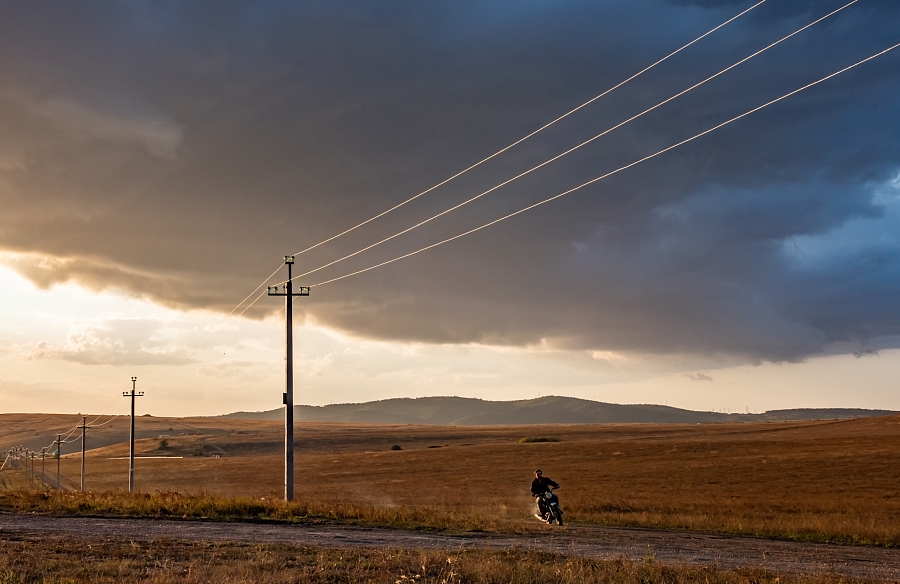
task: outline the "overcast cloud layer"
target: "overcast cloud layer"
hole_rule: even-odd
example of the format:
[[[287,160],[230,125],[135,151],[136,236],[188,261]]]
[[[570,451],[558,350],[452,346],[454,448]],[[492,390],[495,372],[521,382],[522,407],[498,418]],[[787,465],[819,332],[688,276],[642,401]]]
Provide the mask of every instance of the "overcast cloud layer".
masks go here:
[[[94,288],[119,288],[172,306],[228,311],[278,266],[280,256],[305,248],[433,185],[599,93],[753,3],[732,1],[378,2],[13,2],[0,7],[0,245],[9,264],[42,286],[69,279]],[[719,355],[723,361],[795,360],[824,351],[863,352],[900,345],[900,181],[900,55],[897,51],[668,154],[480,233],[395,264],[319,288],[294,306],[318,323],[375,339],[510,345],[548,344],[558,348],[666,355]],[[900,4],[893,0],[864,0],[722,77],[561,160],[409,235],[304,279],[309,285],[359,269],[466,230],[645,156],[900,41]],[[365,228],[298,258],[297,270],[309,270],[453,205],[631,116],[845,3],[831,0],[769,0],[766,4],[644,76],[508,153]],[[277,311],[276,300],[262,299],[260,311]],[[78,344],[72,358],[89,358],[89,350]]]

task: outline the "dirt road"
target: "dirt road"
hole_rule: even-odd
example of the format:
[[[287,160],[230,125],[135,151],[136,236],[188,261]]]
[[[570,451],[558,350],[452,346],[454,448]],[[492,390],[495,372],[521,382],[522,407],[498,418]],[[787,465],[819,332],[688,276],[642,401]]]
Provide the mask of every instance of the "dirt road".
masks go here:
[[[533,535],[483,534],[445,535],[386,529],[337,526],[305,526],[140,519],[117,519],[0,514],[0,538],[13,537],[18,534],[42,534],[117,537],[139,540],[149,540],[163,537],[197,541],[232,541],[262,543],[285,543],[317,546],[457,550],[467,548],[519,548],[601,559],[623,557],[639,559],[652,555],[658,561],[671,564],[706,564],[721,568],[762,567],[781,573],[821,574],[830,572],[848,576],[897,581],[900,577],[900,549],[814,544],[674,531],[576,526],[553,530],[547,536]]]

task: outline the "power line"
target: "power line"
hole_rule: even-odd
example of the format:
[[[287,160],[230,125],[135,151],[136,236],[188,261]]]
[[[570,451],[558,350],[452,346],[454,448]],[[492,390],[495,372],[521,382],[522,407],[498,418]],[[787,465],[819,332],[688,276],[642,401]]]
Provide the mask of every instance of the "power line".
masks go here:
[[[202,345],[198,348],[186,358],[188,360],[192,358],[216,338],[224,329],[220,329]],[[146,387],[151,386],[163,377],[167,375],[182,364],[176,364],[166,371],[146,384]],[[266,294],[266,291],[263,291],[237,315],[237,318],[241,316]],[[234,311],[222,319],[226,318],[231,315]],[[258,287],[254,292],[260,288]]]
[[[734,122],[841,74],[900,47],[899,43],[820,79],[781,96],[693,136],[622,167],[595,178],[573,188],[523,208],[475,228],[414,251],[360,270],[321,282],[310,287],[320,286],[360,274],[409,257],[468,235],[557,199],[665,153],[697,139]]]
[[[323,245],[357,229],[423,196],[488,161],[518,145],[574,113],[614,91],[689,47],[709,35],[715,32],[753,10],[765,2],[767,0],[762,0],[722,23],[626,79],[578,106],[487,157],[427,189],[380,213],[352,227],[294,254],[299,255]]]
[[[207,365],[214,363],[233,350],[242,343],[257,333],[261,327],[265,325],[267,321],[262,321],[251,331],[231,346],[225,351],[218,355],[211,361],[206,362]],[[176,388],[177,384],[189,377],[193,373],[188,373],[180,377],[170,383],[170,387],[167,389],[156,390],[153,395],[159,395],[167,393]],[[285,309],[283,305],[279,310],[274,313],[271,317],[276,317],[282,313]]]
[[[691,46],[706,37],[745,15],[768,0],[761,0],[756,3],[636,73],[603,92],[487,157],[416,195],[346,230],[305,249],[293,255],[299,255],[332,241],[387,214],[436,189],[525,141],[574,113],[605,96]],[[221,319],[220,323],[230,316],[263,286],[267,284],[280,269],[280,265],[249,294]],[[205,343],[187,358],[189,359],[195,355],[221,333],[221,328]],[[185,352],[193,345],[202,339],[212,331],[207,331],[190,344],[181,349],[178,354]],[[146,386],[150,386],[176,368],[176,365],[148,383]],[[242,315],[261,298],[261,294],[237,316]],[[150,369],[145,375],[155,370]]]
[[[90,427],[93,428],[100,427],[110,423],[119,417],[122,417],[122,415],[118,414],[117,415],[113,415],[110,419],[104,422],[97,424],[93,423],[98,419],[99,419],[104,416],[101,416],[103,415],[97,417],[94,421],[90,422]]]
[[[396,233],[351,253],[294,277],[296,279],[309,275],[353,257],[416,229],[430,222],[477,200],[587,145],[621,127],[664,105],[720,76],[830,17],[854,4],[860,0],[851,0],[850,2],[802,27],[695,84],[586,140],[575,146],[485,191]]]

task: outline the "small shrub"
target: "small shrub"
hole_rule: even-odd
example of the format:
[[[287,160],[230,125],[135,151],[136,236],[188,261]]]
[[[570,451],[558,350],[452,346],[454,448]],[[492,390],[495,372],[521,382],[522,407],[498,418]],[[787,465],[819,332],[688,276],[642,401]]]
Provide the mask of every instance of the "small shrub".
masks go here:
[[[538,443],[555,442],[559,442],[559,439],[555,438],[547,437],[523,437],[517,442],[522,443]]]
[[[390,447],[390,450],[394,451],[398,451],[402,450],[402,447],[399,445],[395,444]]]
[[[160,450],[164,450],[169,448],[169,441],[166,439],[160,439],[159,441],[159,445],[158,449]]]

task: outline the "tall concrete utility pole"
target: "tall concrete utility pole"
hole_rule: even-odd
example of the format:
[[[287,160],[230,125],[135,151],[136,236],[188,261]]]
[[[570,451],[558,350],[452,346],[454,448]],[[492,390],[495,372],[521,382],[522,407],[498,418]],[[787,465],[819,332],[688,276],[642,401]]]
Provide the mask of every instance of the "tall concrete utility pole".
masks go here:
[[[127,397],[131,397],[131,420],[130,431],[129,470],[129,492],[134,492],[134,455],[135,433],[135,398],[143,396],[143,392],[136,392],[135,390],[137,377],[133,377],[131,378],[133,386],[131,392],[123,392],[123,396]]]
[[[60,479],[61,475],[60,471],[61,451],[61,446],[62,442],[60,434],[54,442],[57,446],[57,490],[61,490],[61,481]]]
[[[284,262],[288,269],[288,277],[282,290],[277,286],[268,286],[268,296],[285,296],[286,320],[286,380],[283,401],[285,409],[285,468],[284,483],[285,501],[293,501],[294,477],[294,470],[293,403],[293,353],[292,330],[292,306],[293,298],[299,296],[309,296],[310,287],[298,287],[298,292],[293,292],[292,275],[292,266],[294,262],[294,256],[284,256]]]
[[[80,489],[83,493],[85,489],[85,455],[86,449],[85,445],[86,433],[86,429],[91,427],[86,425],[86,417],[83,417],[83,421],[79,428],[82,429],[82,437],[81,444],[82,448],[81,465],[81,480]]]

